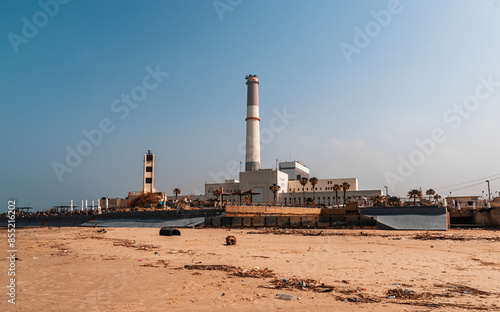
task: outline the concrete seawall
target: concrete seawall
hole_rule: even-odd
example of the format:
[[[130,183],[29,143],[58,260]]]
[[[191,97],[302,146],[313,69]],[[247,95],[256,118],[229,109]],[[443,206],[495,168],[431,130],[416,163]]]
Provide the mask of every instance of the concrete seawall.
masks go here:
[[[375,227],[376,223],[374,220],[368,217],[360,215],[304,215],[300,216],[294,215],[270,216],[242,216],[208,217],[205,218],[205,226],[210,227],[288,227],[294,227],[298,228],[302,227],[321,228],[363,227]]]
[[[56,227],[79,226],[120,227],[163,227],[167,226],[176,227],[193,227],[203,225],[206,217],[220,216],[225,214],[223,210],[206,209],[204,210],[194,210],[168,211],[153,211],[131,212],[121,212],[97,215],[46,216],[15,217],[16,227],[36,227],[45,226]],[[0,227],[7,227],[7,218],[0,218]]]
[[[474,224],[475,224],[483,226],[500,226],[500,208],[496,207],[498,208],[494,208],[475,210],[473,213]]]
[[[376,207],[353,209],[332,209],[289,207],[266,207],[244,206],[232,206],[227,208],[227,214],[223,217],[206,217],[204,226],[215,227],[294,227],[299,228],[303,227],[320,228],[365,227],[393,230],[448,230],[449,218],[446,208],[434,206],[420,207]]]
[[[360,208],[361,214],[372,218],[376,221],[378,229],[399,230],[447,230],[449,226],[449,216],[446,207],[428,206],[416,207],[384,207]]]

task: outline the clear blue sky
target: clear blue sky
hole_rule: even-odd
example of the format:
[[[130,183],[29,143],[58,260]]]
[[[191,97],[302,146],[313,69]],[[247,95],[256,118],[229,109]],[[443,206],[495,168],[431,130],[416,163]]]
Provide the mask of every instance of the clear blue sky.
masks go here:
[[[200,193],[206,181],[212,181],[228,164],[245,160],[237,149],[245,137],[246,91],[245,74],[258,74],[260,82],[261,128],[270,130],[271,136],[263,145],[262,164],[266,169],[275,166],[275,160],[298,159],[310,167],[312,175],[322,178],[358,177],[361,189],[382,189],[389,184],[391,194],[403,195],[413,188],[434,188],[441,194],[481,194],[486,188],[485,178],[490,178],[493,193],[500,190],[500,170],[498,136],[500,128],[500,3],[496,0],[472,1],[400,1],[398,6],[391,1],[235,1],[219,0],[218,13],[212,1],[73,1],[55,6],[53,1],[43,1],[49,14],[35,1],[1,1],[0,6],[1,96],[0,133],[2,146],[0,183],[2,204],[0,210],[5,212],[8,199],[16,199],[21,207],[28,200],[37,209],[102,197],[125,197],[127,192],[141,190],[143,155],[150,147],[157,157],[156,187],[170,195],[176,186],[183,194]],[[72,171],[63,173],[61,183],[52,166],[55,162],[66,165],[67,145],[74,150],[85,137],[82,132],[98,128],[101,120],[109,120],[113,128]],[[146,98],[125,116],[122,95],[133,91]],[[283,129],[269,126],[277,111],[294,115]],[[140,93],[148,66],[161,72],[160,82],[149,79],[146,94]],[[441,130],[438,142],[421,149],[415,142],[429,140],[436,129]],[[414,169],[397,169],[413,155]],[[344,46],[357,50],[346,57]]]

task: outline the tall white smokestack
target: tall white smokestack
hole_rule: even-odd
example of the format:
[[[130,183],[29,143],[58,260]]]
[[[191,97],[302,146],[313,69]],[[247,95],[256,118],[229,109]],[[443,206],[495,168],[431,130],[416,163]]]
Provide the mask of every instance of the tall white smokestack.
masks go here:
[[[246,156],[245,171],[251,171],[260,170],[261,165],[260,152],[260,124],[259,111],[258,88],[258,77],[255,75],[248,75],[244,78],[247,80],[247,116],[246,121],[247,125],[246,132]]]

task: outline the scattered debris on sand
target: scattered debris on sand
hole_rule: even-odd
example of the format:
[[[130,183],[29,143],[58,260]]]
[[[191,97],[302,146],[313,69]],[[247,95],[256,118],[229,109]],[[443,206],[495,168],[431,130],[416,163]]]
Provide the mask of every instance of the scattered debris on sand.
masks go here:
[[[418,240],[441,240],[462,241],[483,240],[492,241],[496,241],[500,240],[500,237],[490,237],[466,235],[461,235],[455,234],[449,235],[433,233],[429,233],[427,230],[425,233],[420,234],[420,233],[415,235],[411,237],[411,239]]]
[[[153,267],[158,268],[162,266],[165,268],[167,268],[169,264],[169,262],[164,260],[157,260],[156,263],[147,263],[140,266],[147,267]]]
[[[317,236],[322,235],[322,231],[318,231],[299,229],[277,228],[265,228],[255,231],[250,231],[246,233],[249,234],[262,234],[283,235],[293,235],[312,236]]]
[[[305,279],[291,278],[289,279],[276,279],[272,280],[268,286],[264,286],[263,288],[279,289],[296,289],[309,291],[322,292],[332,292],[335,287],[326,285],[320,281],[318,281],[311,279]]]
[[[226,239],[226,244],[229,245],[235,245],[236,243],[236,237],[232,236],[227,236]]]
[[[389,289],[387,292],[387,298],[390,299],[421,299],[422,295],[415,293],[415,292],[408,289],[396,288],[398,289]]]
[[[184,268],[191,270],[213,270],[226,271],[231,275],[240,277],[259,278],[273,277],[276,275],[272,271],[266,268],[262,269],[256,268],[246,268],[224,265],[185,265]]]
[[[160,247],[158,246],[153,245],[149,244],[137,244],[135,240],[129,240],[123,239],[125,240],[114,240],[113,242],[113,246],[117,246],[130,247],[140,250],[150,251],[154,249],[158,249]]]
[[[419,240],[441,240],[464,241],[480,240],[493,241],[500,241],[500,236],[479,236],[469,235],[468,233],[447,235],[438,233],[429,233],[427,230],[425,233],[411,234],[397,234],[399,233],[391,234],[371,233],[352,231],[346,232],[328,231],[324,231],[303,229],[277,228],[265,228],[249,231],[245,234],[283,235],[314,236],[353,236],[357,237],[361,236],[365,237],[370,236],[383,237],[394,240],[408,239]]]

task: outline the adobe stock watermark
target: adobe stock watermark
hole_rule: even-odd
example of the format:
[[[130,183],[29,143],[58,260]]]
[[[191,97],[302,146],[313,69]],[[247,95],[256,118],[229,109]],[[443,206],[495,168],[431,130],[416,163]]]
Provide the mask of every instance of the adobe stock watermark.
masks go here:
[[[288,113],[286,107],[283,107],[281,111],[277,109],[273,109],[274,116],[270,118],[269,123],[267,126],[260,129],[260,133],[261,151],[265,150],[265,146],[271,143],[274,139],[276,134],[284,131],[291,121],[296,118],[296,115]],[[213,181],[219,181],[223,182],[232,177],[237,176],[240,171],[240,162],[236,160],[231,160],[226,163],[225,170],[214,173],[213,171],[209,171],[209,175]],[[246,141],[244,139],[237,147],[238,154],[245,156]]]
[[[377,12],[371,9],[370,14],[373,18],[373,20],[368,21],[363,28],[357,27],[359,26],[354,27],[354,35],[352,44],[344,42],[341,42],[339,46],[348,64],[351,63],[353,54],[360,54],[364,48],[368,47],[374,38],[380,35],[381,31],[391,23],[394,15],[400,14],[403,10],[403,8],[399,0],[390,0],[387,4],[387,8]]]
[[[19,34],[14,32],[10,32],[6,35],[16,55],[19,51],[19,46],[22,44],[28,44],[30,39],[32,39],[38,34],[39,30],[46,26],[51,18],[54,18],[60,11],[60,5],[64,5],[70,2],[70,0],[39,0],[38,4],[42,10],[35,12],[31,18],[27,18],[26,16],[22,17],[21,20],[23,24],[21,27]]]
[[[112,118],[105,117],[100,120],[97,128],[88,130],[84,128],[81,132],[84,138],[77,143],[74,147],[66,145],[65,149],[67,153],[63,162],[53,161],[51,166],[59,182],[63,182],[63,175],[71,172],[82,163],[83,159],[91,154],[95,147],[99,146],[103,142],[105,135],[111,134],[116,128]],[[156,65],[154,69],[148,66],[145,69],[147,73],[143,76],[141,83],[133,87],[128,94],[123,94],[111,102],[110,109],[114,116],[123,121],[128,117],[131,111],[139,107],[140,103],[146,100],[149,92],[155,90],[169,74],[160,70],[160,65]]]
[[[227,12],[231,12],[244,1],[242,0],[214,0],[212,4],[214,8],[215,12],[216,12],[221,22],[224,21],[224,14]]]
[[[500,85],[500,81],[494,81],[493,75],[491,74],[486,77],[481,76],[477,78],[479,82],[474,89],[473,94],[468,96],[463,99],[462,103],[454,103],[451,108],[447,109],[442,116],[444,122],[449,128],[448,130],[441,127],[437,127],[432,130],[429,137],[422,140],[414,140],[416,147],[407,157],[399,156],[398,158],[399,162],[396,173],[389,171],[384,172],[384,176],[390,188],[394,188],[397,183],[402,183],[415,172],[415,169],[423,164],[427,158],[435,152],[439,144],[443,144],[449,137],[446,132],[458,130],[465,120],[471,117],[473,113],[479,109],[481,103],[489,99],[496,91]]]

